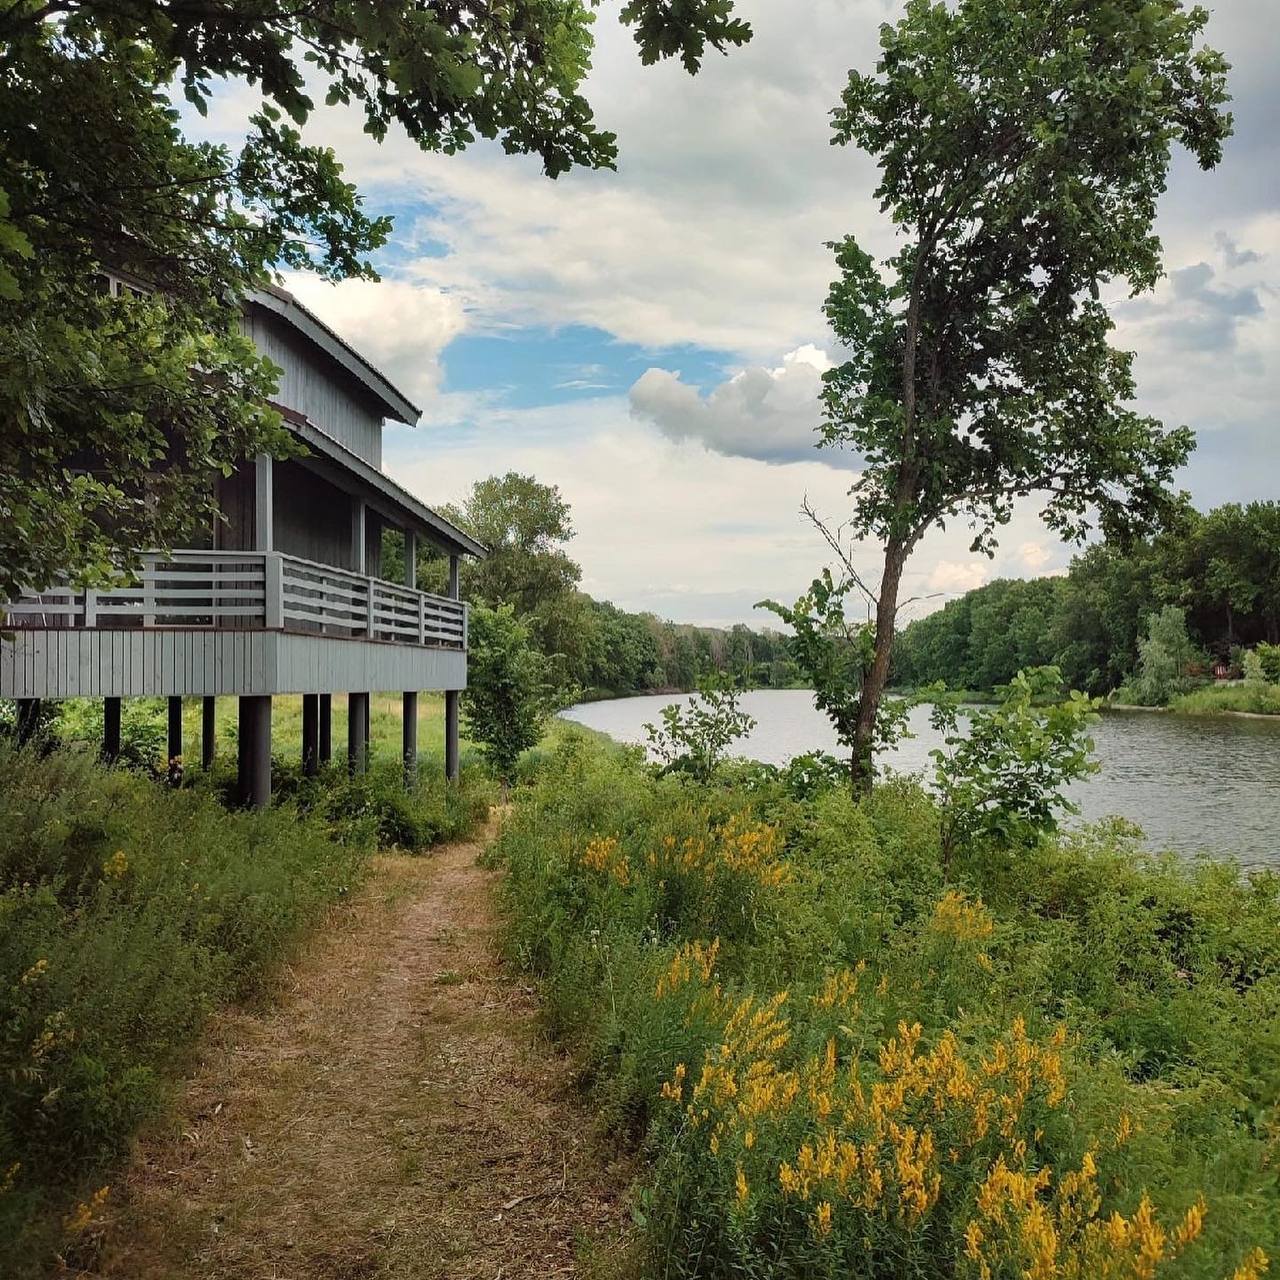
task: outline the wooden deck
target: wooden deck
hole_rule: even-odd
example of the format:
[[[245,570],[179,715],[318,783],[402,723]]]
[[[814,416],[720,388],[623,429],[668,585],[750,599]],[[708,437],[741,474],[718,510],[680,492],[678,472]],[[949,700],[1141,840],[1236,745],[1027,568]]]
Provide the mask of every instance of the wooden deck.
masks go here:
[[[462,602],[276,552],[181,551],[148,558],[136,583],[103,592],[58,588],[8,605],[4,626],[13,632],[12,640],[0,640],[0,696],[16,698],[300,693],[381,690],[463,689],[466,682],[467,606]]]

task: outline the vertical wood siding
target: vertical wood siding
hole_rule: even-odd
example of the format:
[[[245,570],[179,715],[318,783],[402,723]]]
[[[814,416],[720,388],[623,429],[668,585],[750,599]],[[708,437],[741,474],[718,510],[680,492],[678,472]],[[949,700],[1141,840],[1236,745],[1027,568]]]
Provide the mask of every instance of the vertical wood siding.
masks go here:
[[[461,651],[281,632],[186,629],[127,630],[61,629],[15,633],[14,640],[0,642],[0,698],[29,698],[235,695],[460,689],[466,686],[466,654]]]
[[[274,550],[313,561],[347,569],[353,569],[351,538],[351,496],[296,461],[287,460],[274,463]]]
[[[358,380],[279,318],[258,308],[249,308],[244,321],[244,330],[262,353],[282,368],[277,398],[280,403],[305,415],[311,423],[359,457],[380,469],[382,457],[382,427],[381,410]]]

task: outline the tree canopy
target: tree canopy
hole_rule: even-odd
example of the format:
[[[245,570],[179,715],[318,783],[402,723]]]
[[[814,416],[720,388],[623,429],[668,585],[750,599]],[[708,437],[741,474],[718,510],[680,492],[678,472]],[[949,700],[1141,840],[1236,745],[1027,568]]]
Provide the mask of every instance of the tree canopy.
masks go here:
[[[333,278],[374,275],[370,256],[386,239],[391,223],[366,211],[331,150],[303,143],[300,131],[321,92],[327,105],[348,104],[363,113],[365,131],[376,140],[398,127],[425,149],[454,154],[479,138],[496,139],[508,153],[534,153],[552,177],[575,165],[612,166],[616,139],[596,124],[580,88],[590,64],[596,0],[517,0],[513,4],[246,0],[128,0],[17,0],[0,11],[0,588],[0,598],[45,585],[60,571],[89,582],[109,577],[139,549],[173,542],[212,513],[211,477],[257,451],[287,452],[288,439],[268,402],[277,372],[239,335],[240,298],[279,267],[312,270]],[[728,0],[632,0],[620,11],[646,63],[673,56],[695,72],[709,49],[725,51],[751,36]],[[178,91],[201,113],[226,79],[246,83],[261,93],[239,150],[185,138],[171,96]],[[103,289],[107,271],[129,283],[121,297]]]
[[[1149,619],[1171,605],[1183,612],[1192,643],[1235,670],[1244,662],[1239,647],[1275,644],[1280,632],[1280,502],[1226,504],[1201,515],[1193,509],[1151,538],[1097,543],[1074,557],[1065,576],[1022,580],[996,580],[967,593],[902,629],[894,649],[894,683],[915,686],[941,681],[952,687],[987,690],[1008,682],[1019,669],[1053,665],[1070,685],[1096,695],[1110,693],[1134,676],[1142,638],[1149,630]]]
[[[876,647],[864,680],[858,734],[867,778],[877,706],[888,674],[903,564],[927,530],[959,516],[972,523],[975,550],[989,550],[1019,495],[1043,494],[1045,522],[1067,538],[1080,538],[1095,520],[1111,532],[1143,527],[1170,505],[1172,476],[1192,448],[1192,434],[1135,411],[1131,354],[1114,348],[1104,289],[1148,290],[1161,275],[1161,247],[1152,223],[1175,143],[1186,147],[1205,169],[1217,163],[1229,126],[1224,57],[1199,42],[1209,14],[1175,0],[909,0],[904,19],[881,29],[881,57],[874,74],[852,73],[834,117],[835,141],[862,147],[880,163],[876,196],[901,240],[901,250],[880,264],[850,236],[834,246],[840,271],[825,311],[847,354],[825,377],[823,443],[852,449],[863,461],[850,522],[852,533],[884,543],[884,566],[877,590]]]

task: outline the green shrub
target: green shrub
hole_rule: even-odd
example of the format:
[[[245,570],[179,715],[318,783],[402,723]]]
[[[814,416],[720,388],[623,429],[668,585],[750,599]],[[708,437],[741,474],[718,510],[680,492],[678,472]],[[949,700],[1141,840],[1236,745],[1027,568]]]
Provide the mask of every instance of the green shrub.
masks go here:
[[[959,1276],[1090,1275],[1222,1276],[1280,1238],[1274,1103],[1280,1092],[1280,879],[1141,854],[1133,828],[1115,822],[1064,835],[1022,833],[1020,848],[975,837],[945,872],[939,807],[913,780],[893,779],[856,802],[844,784],[791,793],[777,770],[727,767],[707,787],[655,776],[636,756],[569,735],[547,752],[495,846],[504,876],[505,937],[510,957],[541,980],[550,1027],[577,1050],[584,1080],[610,1124],[642,1141],[655,1166],[636,1203],[650,1273],[670,1277]],[[1030,1245],[1054,1241],[1054,1271]]]
[[[471,830],[486,814],[492,787],[466,773],[461,787],[446,787],[438,762],[425,760],[414,789],[404,792],[399,768],[378,766],[355,780],[333,770],[314,780],[280,769],[278,802],[266,811],[228,811],[220,799],[234,782],[225,772],[176,788],[162,787],[133,770],[104,768],[88,751],[15,751],[0,744],[0,1276],[41,1274],[41,1260],[62,1243],[68,1209],[84,1218],[139,1125],[158,1110],[211,1009],[261,992],[287,951],[361,880],[369,854],[378,842],[415,849]]]

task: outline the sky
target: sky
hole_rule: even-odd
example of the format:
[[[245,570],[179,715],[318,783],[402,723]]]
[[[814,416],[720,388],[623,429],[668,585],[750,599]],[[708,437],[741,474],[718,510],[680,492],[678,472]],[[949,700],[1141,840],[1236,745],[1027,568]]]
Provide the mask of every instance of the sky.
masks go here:
[[[305,138],[333,146],[372,211],[394,215],[395,231],[376,261],[383,280],[330,284],[300,275],[284,282],[424,408],[419,424],[387,428],[384,468],[428,504],[456,501],[481,477],[516,469],[558,486],[571,507],[584,590],[624,607],[687,622],[765,625],[772,617],[752,608],[762,597],[794,598],[828,559],[819,536],[799,514],[804,498],[835,524],[850,513],[851,459],[815,446],[820,375],[841,353],[820,312],[834,269],[827,242],[850,233],[877,255],[892,246],[890,228],[871,196],[877,175],[868,156],[830,145],[829,115],[851,68],[874,68],[879,23],[901,16],[900,0],[737,0],[756,32],[751,44],[724,57],[712,53],[696,78],[672,64],[643,68],[611,2],[601,7],[593,72],[585,89],[600,125],[618,134],[619,169],[546,179],[535,162],[482,145],[453,158],[423,153],[401,136],[377,145],[361,132],[361,118],[341,108],[319,110]],[[1273,0],[1225,0],[1211,6],[1210,41],[1230,59],[1236,130],[1219,169],[1204,174],[1185,154],[1176,158],[1158,218],[1168,274],[1152,295],[1113,299],[1117,343],[1136,351],[1140,409],[1195,428],[1200,446],[1180,480],[1200,506],[1280,496],[1274,409],[1280,384],[1280,85],[1273,74],[1280,55]],[[1061,572],[1073,553],[1043,527],[1033,500],[1020,506],[993,559],[971,553],[963,525],[929,536],[916,553],[904,582],[918,614],[994,577]],[[246,90],[225,94],[203,132],[234,135],[251,103]],[[876,548],[862,546],[854,559],[874,577]]]

